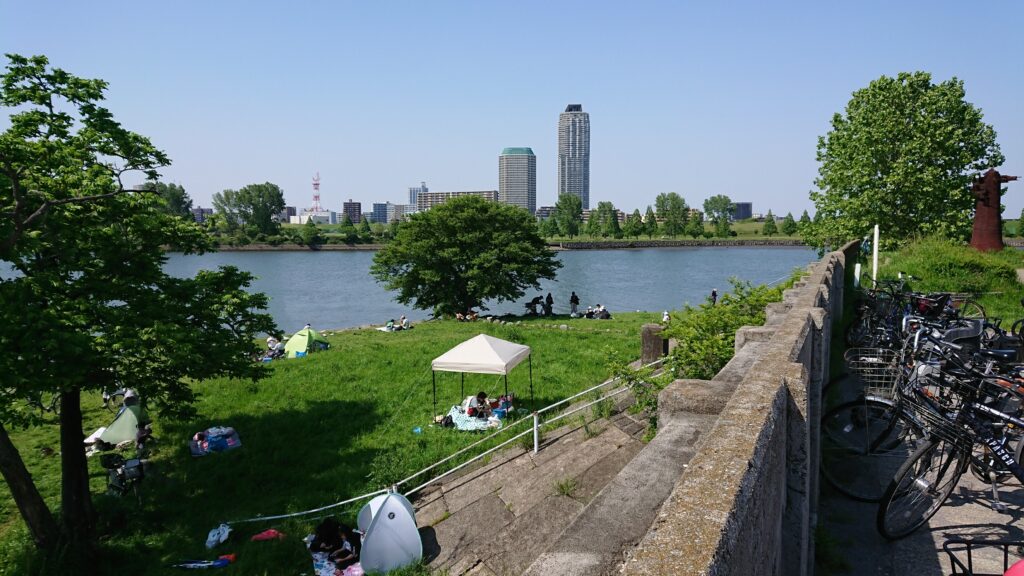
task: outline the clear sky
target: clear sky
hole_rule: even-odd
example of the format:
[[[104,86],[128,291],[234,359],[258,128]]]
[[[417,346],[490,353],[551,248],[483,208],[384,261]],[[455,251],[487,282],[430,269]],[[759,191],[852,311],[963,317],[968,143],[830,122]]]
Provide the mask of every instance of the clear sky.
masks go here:
[[[408,187],[424,182],[434,191],[498,189],[498,155],[505,146],[531,146],[537,156],[538,206],[554,204],[556,193],[557,117],[569,103],[581,103],[591,120],[591,205],[607,199],[623,210],[644,209],[661,192],[677,191],[694,207],[718,192],[754,204],[754,212],[813,212],[808,195],[817,171],[815,144],[853,92],[879,76],[918,70],[930,71],[937,82],[955,76],[965,81],[968,98],[995,128],[1007,162],[1002,172],[1024,176],[1024,3],[1013,1],[704,2],[390,1],[261,2],[257,1],[72,2],[0,0],[0,52],[48,55],[52,64],[81,76],[108,80],[108,106],[126,127],[148,136],[174,160],[163,179],[182,184],[198,206],[209,206],[213,192],[268,180],[283,187],[288,205],[310,206],[312,175],[321,173],[323,205],[339,211],[343,201],[406,203]],[[1003,201],[1011,218],[1024,208],[1024,183],[1011,183]]]

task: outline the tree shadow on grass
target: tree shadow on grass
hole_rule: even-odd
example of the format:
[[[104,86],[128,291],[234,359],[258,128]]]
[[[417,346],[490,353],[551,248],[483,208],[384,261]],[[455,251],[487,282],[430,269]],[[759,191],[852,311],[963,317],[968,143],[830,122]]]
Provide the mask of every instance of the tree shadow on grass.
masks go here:
[[[160,422],[161,440],[154,448],[153,465],[141,486],[142,507],[132,498],[97,497],[96,502],[102,518],[101,539],[108,541],[107,551],[113,566],[134,568],[140,573],[158,573],[153,566],[178,558],[212,558],[232,551],[241,554],[249,547],[263,544],[247,542],[250,535],[285,522],[281,521],[240,524],[231,550],[219,548],[210,552],[203,548],[207,532],[222,522],[308,510],[341,501],[377,488],[366,489],[371,462],[377,451],[353,447],[355,436],[372,428],[379,419],[374,403],[334,400],[306,403],[301,408],[278,410],[257,414],[235,414],[217,419],[201,418],[188,422]],[[200,458],[190,457],[188,443],[194,433],[213,425],[231,426],[240,433],[241,448]],[[294,537],[291,546],[305,554],[302,544]]]

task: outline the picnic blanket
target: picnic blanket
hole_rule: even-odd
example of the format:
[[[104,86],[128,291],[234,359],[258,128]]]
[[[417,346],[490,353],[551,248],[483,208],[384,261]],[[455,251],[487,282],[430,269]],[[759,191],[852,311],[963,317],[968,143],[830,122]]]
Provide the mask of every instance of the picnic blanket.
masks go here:
[[[314,572],[316,576],[364,576],[365,573],[358,562],[351,565],[342,570],[338,569],[333,562],[328,559],[328,554],[323,552],[312,553]]]
[[[500,419],[493,417],[486,419],[477,418],[466,414],[457,406],[452,406],[448,414],[451,418],[456,429],[465,431],[469,431],[493,429],[498,429],[502,427],[502,423]]]
[[[216,426],[195,434],[189,445],[191,455],[195,457],[201,457],[216,452],[220,452],[235,449],[241,447],[241,443],[239,435],[233,428],[224,426]]]

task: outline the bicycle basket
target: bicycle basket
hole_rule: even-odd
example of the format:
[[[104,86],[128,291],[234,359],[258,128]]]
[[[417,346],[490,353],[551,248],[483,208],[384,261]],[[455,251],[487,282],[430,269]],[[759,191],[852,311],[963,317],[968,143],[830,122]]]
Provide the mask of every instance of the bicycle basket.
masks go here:
[[[998,539],[972,539],[957,537],[952,537],[947,539],[943,545],[943,549],[949,557],[952,576],[1001,576],[1019,559],[1021,546],[1024,546],[1024,542]],[[983,572],[978,570],[998,570],[998,572],[987,571]]]
[[[946,374],[919,375],[904,391],[903,400],[916,419],[924,426],[930,436],[942,439],[960,446],[972,446],[973,437],[970,431],[955,418],[964,401],[963,390],[968,384]]]
[[[859,377],[864,387],[864,394],[889,398],[893,397],[893,388],[900,374],[897,351],[886,348],[850,348],[844,356],[848,369]]]

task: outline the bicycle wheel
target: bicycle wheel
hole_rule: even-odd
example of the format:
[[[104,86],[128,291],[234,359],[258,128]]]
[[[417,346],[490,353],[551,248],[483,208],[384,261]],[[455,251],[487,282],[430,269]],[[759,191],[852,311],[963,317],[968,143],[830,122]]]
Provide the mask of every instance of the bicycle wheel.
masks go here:
[[[846,343],[848,347],[859,347],[866,346],[872,335],[873,327],[872,317],[869,313],[865,313],[852,321],[846,332]]]
[[[885,538],[893,540],[905,537],[927,522],[940,508],[956,485],[967,466],[969,459],[969,452],[955,443],[940,439],[934,439],[921,447],[901,466],[883,496],[876,518],[877,529]]]
[[[968,299],[962,302],[958,309],[958,313],[961,318],[968,319],[986,319],[986,314],[984,308],[978,303],[972,300]]]
[[[123,389],[119,389],[109,395],[105,390],[103,393],[103,403],[105,408],[112,413],[118,413],[123,406],[125,390]]]
[[[822,417],[821,434],[821,469],[823,478],[838,491],[852,499],[868,502],[879,502],[889,483],[901,465],[923,442],[924,432],[915,422],[899,415],[894,404],[871,398],[863,398],[844,403],[829,411]]]

